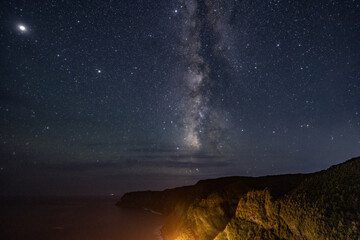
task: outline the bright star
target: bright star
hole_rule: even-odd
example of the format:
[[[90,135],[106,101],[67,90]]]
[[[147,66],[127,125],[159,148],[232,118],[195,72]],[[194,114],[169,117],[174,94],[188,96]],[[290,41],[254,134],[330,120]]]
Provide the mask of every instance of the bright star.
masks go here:
[[[23,25],[18,25],[18,29],[23,32],[26,32],[27,30],[27,28]]]

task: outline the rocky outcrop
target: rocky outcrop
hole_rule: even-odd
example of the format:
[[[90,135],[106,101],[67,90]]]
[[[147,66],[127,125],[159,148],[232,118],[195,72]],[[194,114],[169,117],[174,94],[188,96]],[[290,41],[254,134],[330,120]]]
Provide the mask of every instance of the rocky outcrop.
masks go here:
[[[117,204],[122,207],[148,208],[167,214],[167,220],[161,231],[164,240],[200,240],[271,239],[360,239],[360,158],[356,158],[323,171],[312,174],[282,175],[253,178],[249,177],[232,177],[199,181],[196,185],[166,190],[161,192],[138,192],[125,194]]]

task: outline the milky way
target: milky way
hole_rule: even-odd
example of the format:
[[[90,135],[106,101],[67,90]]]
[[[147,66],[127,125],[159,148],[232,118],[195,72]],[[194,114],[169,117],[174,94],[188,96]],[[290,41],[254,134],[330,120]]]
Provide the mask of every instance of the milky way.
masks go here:
[[[66,192],[91,194],[95,191],[106,194],[114,191],[113,187],[122,186],[128,190],[191,184],[200,179],[232,175],[256,175],[307,172],[323,169],[360,154],[360,1],[326,0],[309,1],[297,0],[185,0],[59,1],[0,1],[0,183],[0,194],[51,193]]]
[[[183,102],[185,133],[184,140],[186,145],[194,150],[221,151],[224,147],[224,135],[227,125],[228,118],[212,101],[217,98],[213,96],[212,87],[216,84],[211,76],[212,70],[209,62],[209,58],[219,58],[219,54],[224,36],[223,25],[221,16],[225,16],[224,11],[225,6],[223,6],[217,1],[205,1],[187,0],[181,7],[181,11],[183,19],[183,28],[181,34],[181,53],[184,58],[184,82],[183,87],[185,88]]]

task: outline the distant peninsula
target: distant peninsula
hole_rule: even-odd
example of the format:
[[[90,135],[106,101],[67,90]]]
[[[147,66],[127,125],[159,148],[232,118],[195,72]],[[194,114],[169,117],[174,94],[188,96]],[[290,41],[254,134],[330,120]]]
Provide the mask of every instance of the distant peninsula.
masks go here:
[[[167,218],[165,223],[161,230],[161,234],[164,240],[214,240],[269,239],[319,240],[332,239],[360,239],[360,157],[357,157],[319,172],[307,174],[296,174],[256,177],[228,177],[200,181],[194,185],[159,191],[147,191],[126,193],[116,205],[123,208],[136,208],[147,209],[164,214]]]

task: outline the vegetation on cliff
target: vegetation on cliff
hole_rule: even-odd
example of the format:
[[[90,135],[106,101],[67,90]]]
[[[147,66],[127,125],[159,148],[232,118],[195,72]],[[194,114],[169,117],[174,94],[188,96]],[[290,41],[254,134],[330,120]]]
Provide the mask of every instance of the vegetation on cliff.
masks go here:
[[[119,202],[118,206],[149,208],[168,215],[167,220],[162,230],[163,240],[200,240],[271,239],[360,239],[360,158],[356,158],[323,171],[312,174],[282,175],[253,178],[249,177],[232,177],[199,181],[196,185],[166,190],[161,192],[138,192],[125,194]]]

